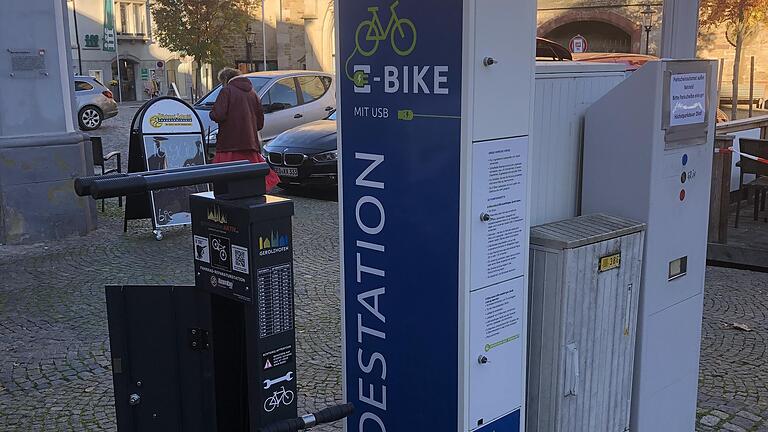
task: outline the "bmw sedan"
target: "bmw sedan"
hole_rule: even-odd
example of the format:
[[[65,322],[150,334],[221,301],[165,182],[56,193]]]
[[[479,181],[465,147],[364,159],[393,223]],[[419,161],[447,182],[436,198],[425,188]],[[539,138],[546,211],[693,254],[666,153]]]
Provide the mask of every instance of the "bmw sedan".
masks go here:
[[[337,185],[337,132],[336,111],[325,119],[306,124],[286,131],[264,146],[263,151],[266,159],[271,167],[280,177],[280,186],[287,188],[298,186],[321,185]]]

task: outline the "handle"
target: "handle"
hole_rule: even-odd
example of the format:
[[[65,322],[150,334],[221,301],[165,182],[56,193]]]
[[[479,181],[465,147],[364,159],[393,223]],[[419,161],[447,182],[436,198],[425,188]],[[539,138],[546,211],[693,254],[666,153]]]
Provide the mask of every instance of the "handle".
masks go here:
[[[283,421],[269,425],[260,429],[260,432],[292,432],[299,431],[305,428],[305,424],[302,418],[296,418]]]
[[[498,60],[494,59],[495,58],[488,56],[490,57],[485,57],[483,60],[483,65],[487,67],[489,67],[495,64],[499,64]]]
[[[578,349],[576,343],[571,343],[566,346],[566,389],[565,396],[575,396],[578,394],[577,390],[579,378],[579,364]]]
[[[299,418],[291,419],[282,421],[260,428],[258,432],[296,432],[308,429],[321,424],[331,423],[342,419],[353,413],[354,409],[354,405],[350,403],[339,405],[326,408],[314,414],[305,415]]]
[[[329,106],[325,108],[325,111],[329,112],[333,110],[335,108],[331,106]]]
[[[126,177],[126,174],[114,173],[116,174],[98,175],[76,178],[74,182],[74,186],[76,194],[82,197],[91,195],[91,186],[95,180],[100,180],[114,178],[119,178]]]
[[[303,115],[301,114],[297,114],[293,117],[296,119],[299,119],[303,117]]]
[[[318,424],[329,423],[337,421],[342,419],[350,415],[354,412],[354,405],[350,403],[339,405],[330,407],[323,409],[314,415]]]

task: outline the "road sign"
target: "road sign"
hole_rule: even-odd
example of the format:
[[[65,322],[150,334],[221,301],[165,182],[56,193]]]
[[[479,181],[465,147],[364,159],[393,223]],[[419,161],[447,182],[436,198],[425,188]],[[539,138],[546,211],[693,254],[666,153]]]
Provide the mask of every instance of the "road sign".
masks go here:
[[[588,48],[588,43],[585,37],[577,35],[570,39],[569,45],[569,49],[571,53],[582,53],[587,52]]]

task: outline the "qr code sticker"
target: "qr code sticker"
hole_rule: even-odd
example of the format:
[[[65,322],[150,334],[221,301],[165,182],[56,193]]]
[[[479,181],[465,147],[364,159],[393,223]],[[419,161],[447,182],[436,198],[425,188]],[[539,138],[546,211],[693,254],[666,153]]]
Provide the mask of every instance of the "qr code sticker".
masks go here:
[[[232,270],[242,273],[247,274],[249,273],[248,256],[248,249],[243,247],[232,245]]]

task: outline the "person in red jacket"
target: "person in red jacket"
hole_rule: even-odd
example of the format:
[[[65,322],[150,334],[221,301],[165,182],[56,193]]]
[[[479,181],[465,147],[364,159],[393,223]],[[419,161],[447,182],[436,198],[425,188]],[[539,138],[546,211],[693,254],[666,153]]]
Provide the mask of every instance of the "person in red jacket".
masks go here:
[[[265,162],[261,152],[261,146],[258,133],[264,126],[264,113],[262,105],[249,79],[241,76],[238,70],[231,68],[224,68],[217,74],[222,88],[209,114],[210,118],[219,125],[216,147],[216,153],[212,163],[218,163],[245,160],[253,162]],[[267,191],[273,188],[279,181],[277,174],[271,168],[266,178]]]

